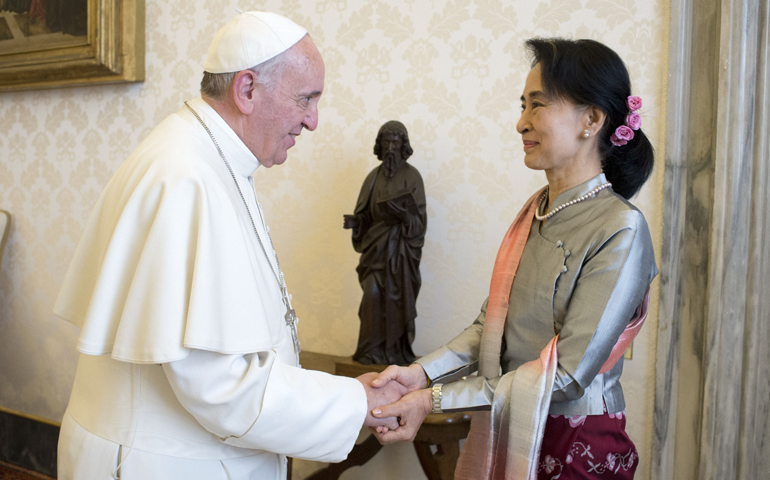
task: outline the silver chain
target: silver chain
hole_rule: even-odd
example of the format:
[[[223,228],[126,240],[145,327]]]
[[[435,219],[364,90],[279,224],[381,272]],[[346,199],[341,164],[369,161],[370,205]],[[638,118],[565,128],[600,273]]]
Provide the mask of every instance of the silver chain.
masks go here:
[[[184,102],[185,105],[201,124],[212,140],[220,156],[224,162],[234,182],[248,215],[259,244],[270,266],[270,270],[277,282],[283,297],[288,300],[286,290],[284,286],[284,278],[277,255],[274,251],[274,256],[278,270],[278,276],[272,267],[270,260],[257,229],[249,208],[242,192],[237,182],[235,174],[212,133],[194,109],[186,102]],[[272,241],[270,234],[267,232],[271,245]],[[260,216],[264,226],[264,222],[260,211]],[[287,308],[290,308],[288,304],[287,302]]]

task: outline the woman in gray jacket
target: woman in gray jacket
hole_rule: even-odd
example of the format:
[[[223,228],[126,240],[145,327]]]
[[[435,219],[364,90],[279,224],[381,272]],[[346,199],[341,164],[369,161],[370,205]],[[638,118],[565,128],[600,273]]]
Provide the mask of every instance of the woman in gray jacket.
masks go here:
[[[397,403],[374,411],[375,416],[401,416],[401,427],[393,431],[382,429],[376,433],[382,443],[412,439],[427,413],[466,410],[492,411],[493,426],[487,436],[500,436],[494,425],[496,403],[501,398],[512,409],[520,408],[508,396],[516,391],[504,380],[530,363],[537,369],[543,352],[553,339],[555,364],[548,385],[550,399],[540,428],[534,428],[537,446],[529,470],[541,478],[594,478],[603,472],[615,478],[632,478],[638,461],[635,447],[625,432],[625,405],[620,379],[624,360],[610,354],[626,345],[619,341],[631,319],[646,315],[646,293],[657,272],[649,230],[643,214],[627,200],[635,195],[651,174],[655,154],[641,127],[641,98],[632,96],[629,75],[620,57],[607,46],[593,40],[531,39],[525,43],[534,60],[521,97],[522,112],[516,128],[522,137],[527,168],[544,170],[549,184],[541,195],[533,196],[531,226],[521,241],[524,245],[510,290],[499,341],[499,363],[485,372],[479,368],[479,358],[484,356],[488,298],[476,320],[452,341],[408,367],[390,367],[376,380],[380,384],[396,379],[413,391]],[[486,463],[503,463],[493,450]],[[475,476],[467,471],[458,466],[458,475]],[[478,369],[479,375],[466,377]],[[472,460],[461,458],[460,465]]]

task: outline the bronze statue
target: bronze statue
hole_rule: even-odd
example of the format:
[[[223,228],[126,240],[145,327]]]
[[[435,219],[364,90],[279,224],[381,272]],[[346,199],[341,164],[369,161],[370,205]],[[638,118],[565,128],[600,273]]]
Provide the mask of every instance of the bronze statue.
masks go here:
[[[411,347],[415,335],[416,300],[421,284],[419,266],[427,222],[425,195],[422,178],[417,169],[406,163],[413,151],[410,145],[406,128],[399,121],[388,121],[380,129],[375,142],[374,153],[382,164],[370,172],[364,181],[353,215],[344,215],[344,228],[353,229],[352,238],[354,249],[361,254],[357,272],[363,295],[359,310],[360,329],[357,349],[352,359],[364,364],[389,364],[408,365],[416,359]]]

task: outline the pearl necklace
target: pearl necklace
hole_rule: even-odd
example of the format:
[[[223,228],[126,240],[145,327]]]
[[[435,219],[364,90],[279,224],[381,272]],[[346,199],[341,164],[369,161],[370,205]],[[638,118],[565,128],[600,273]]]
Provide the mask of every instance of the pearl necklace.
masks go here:
[[[561,205],[553,209],[544,215],[539,215],[536,209],[535,214],[535,218],[540,221],[548,219],[563,209],[587,199],[595,195],[602,190],[612,187],[610,181],[597,187],[585,194],[575,199]],[[547,197],[547,189],[543,194],[540,200],[540,204]]]

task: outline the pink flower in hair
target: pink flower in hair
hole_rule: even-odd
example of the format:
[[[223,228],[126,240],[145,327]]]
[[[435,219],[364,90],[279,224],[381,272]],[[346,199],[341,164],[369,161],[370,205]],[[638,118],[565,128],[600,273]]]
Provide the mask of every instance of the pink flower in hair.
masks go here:
[[[626,125],[633,130],[638,130],[641,126],[641,116],[637,113],[630,113],[626,118]]]
[[[639,130],[641,126],[641,116],[636,111],[640,109],[642,105],[642,99],[637,96],[629,96],[627,99],[627,105],[631,112],[626,117],[625,124],[616,128],[615,132],[611,135],[610,139],[613,145],[617,146],[621,146],[625,145],[634,138],[634,130]]]
[[[642,99],[638,96],[629,96],[627,99],[627,104],[631,112],[634,112],[638,110],[642,107]]]
[[[619,147],[627,144],[627,140],[620,139],[613,133],[610,138],[612,144]]]
[[[632,140],[634,137],[634,133],[632,129],[625,125],[620,125],[622,126],[617,127],[615,131],[615,136],[619,139],[627,141],[625,142]]]

